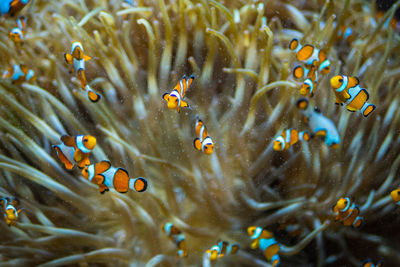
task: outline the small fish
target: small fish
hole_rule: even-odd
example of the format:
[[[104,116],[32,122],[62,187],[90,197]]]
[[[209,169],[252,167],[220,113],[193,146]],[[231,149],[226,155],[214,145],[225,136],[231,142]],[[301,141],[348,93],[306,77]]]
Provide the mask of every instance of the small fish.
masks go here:
[[[178,112],[180,112],[180,108],[187,107],[189,107],[188,103],[184,101],[183,100],[185,96],[186,91],[189,89],[195,78],[192,74],[188,79],[184,75],[183,77],[174,88],[171,92],[172,93],[164,93],[162,97],[163,99],[167,101],[169,110],[170,109],[177,109]]]
[[[360,212],[359,209],[358,205],[354,204],[348,197],[343,198],[343,197],[337,201],[336,205],[332,208],[333,212],[337,214],[335,221],[339,221],[343,223],[343,225],[348,226],[353,225],[353,227],[358,228],[360,227],[363,221],[363,217],[358,216]]]
[[[302,98],[297,101],[297,106],[301,111],[303,118],[304,122],[308,124],[310,128],[312,133],[311,137],[316,136],[322,137],[327,145],[332,148],[338,148],[339,142],[340,144],[340,139],[339,134],[335,126],[331,120],[322,115],[318,109],[312,109],[309,104],[308,100],[306,98]]]
[[[187,251],[185,238],[182,232],[175,226],[171,223],[167,222],[162,227],[163,232],[167,235],[170,240],[175,243],[178,248],[177,254],[178,258],[188,257],[186,256],[188,255]]]
[[[355,38],[353,30],[349,27],[347,27],[343,25],[342,24],[339,28],[338,32],[337,37],[339,41],[343,40],[349,44],[353,42]]]
[[[26,65],[22,64],[19,65],[15,64],[14,65],[9,67],[3,74],[3,78],[11,78],[13,84],[19,84],[25,82],[31,83],[32,82],[36,79],[34,71],[29,69]]]
[[[21,16],[21,17],[18,18],[17,23],[17,27],[13,28],[9,33],[9,36],[11,40],[18,44],[22,44],[24,37],[26,25],[26,18]]]
[[[382,261],[378,261],[375,265],[372,260],[368,259],[366,260],[362,263],[362,267],[381,267],[383,266],[383,262]]]
[[[237,244],[229,244],[228,242],[224,241],[218,241],[218,243],[219,244],[215,245],[206,251],[207,254],[211,261],[213,261],[223,257],[226,255],[232,254],[236,254],[237,253],[239,249],[239,245]]]
[[[298,79],[303,78],[305,75],[306,77],[300,89],[300,94],[305,96],[310,94],[311,98],[314,94],[314,89],[315,87],[316,89],[318,76],[317,67],[313,65],[309,65],[305,66],[296,66],[293,71],[293,76]]]
[[[335,104],[346,105],[347,110],[353,112],[360,110],[364,117],[368,116],[375,110],[376,106],[365,101],[369,100],[369,95],[367,91],[359,86],[359,79],[356,77],[347,76],[343,75],[338,75],[333,77],[330,81],[331,85],[336,97]]]
[[[195,138],[193,143],[195,148],[204,152],[205,154],[210,155],[214,152],[213,151],[214,144],[211,138],[208,134],[208,132],[203,122],[198,118],[200,117],[196,116],[196,122],[195,127],[197,138]]]
[[[303,231],[302,227],[301,226],[295,219],[291,219],[279,224],[279,230],[285,231],[288,235],[292,237],[296,237],[302,235]]]
[[[303,141],[307,141],[309,140],[309,136],[308,132],[304,131],[300,132],[296,129],[290,128],[291,129],[284,130],[281,135],[275,138],[273,148],[275,151],[279,151],[288,150],[289,148],[300,140]]]
[[[51,146],[56,150],[58,156],[61,161],[65,165],[66,169],[70,170],[74,167],[76,162],[80,168],[82,168],[90,164],[89,155],[95,147],[96,143],[96,138],[92,136],[88,135],[83,135],[71,136],[65,135],[60,138],[62,143],[58,145]]]
[[[280,262],[280,258],[278,254],[280,250],[280,246],[279,244],[274,238],[272,233],[266,230],[261,228],[261,227],[252,226],[247,229],[248,233],[251,237],[252,241],[251,248],[254,249],[260,249],[264,254],[268,261],[271,261],[271,264],[275,267],[275,266],[279,266]]]
[[[400,206],[400,189],[395,189],[397,190],[393,190],[391,193],[392,200],[398,205]]]
[[[4,215],[5,222],[6,222],[8,226],[12,226],[16,225],[18,218],[19,214],[22,210],[22,208],[18,210],[16,208],[17,205],[19,205],[19,200],[16,198],[10,198],[6,197],[1,199],[0,198],[0,203],[3,207]]]
[[[9,14],[7,15],[13,16],[16,14],[21,10],[28,4],[30,0],[1,0],[0,3],[0,15],[4,15]]]
[[[313,65],[317,67],[319,72],[323,74],[328,74],[330,71],[330,62],[326,54],[322,51],[316,48],[312,45],[308,44],[302,46],[297,38],[293,38],[289,44],[289,48],[297,53],[296,56],[299,61],[305,62],[305,64],[309,65]]]
[[[92,58],[91,57],[84,54],[84,52],[83,47],[81,43],[76,41],[72,43],[71,50],[71,54],[65,53],[64,56],[65,59],[68,64],[72,65],[70,72],[75,72],[77,75],[81,83],[81,88],[85,90],[87,90],[89,100],[93,102],[96,102],[100,100],[101,96],[100,94],[95,93],[87,83],[86,77],[85,74],[85,61],[91,60]]]
[[[122,193],[126,193],[130,189],[134,190],[138,192],[144,192],[147,188],[147,180],[142,177],[134,178],[130,178],[128,173],[125,169],[121,168],[117,168],[113,167],[109,161],[101,161],[101,162],[84,167],[82,171],[82,175],[91,182],[99,186],[99,190],[102,194],[109,190],[110,188],[114,188],[117,192]]]

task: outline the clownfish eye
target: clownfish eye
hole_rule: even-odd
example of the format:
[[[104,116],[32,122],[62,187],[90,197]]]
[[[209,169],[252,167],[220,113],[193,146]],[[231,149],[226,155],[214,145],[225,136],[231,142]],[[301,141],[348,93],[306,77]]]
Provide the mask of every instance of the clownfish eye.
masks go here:
[[[178,100],[177,98],[175,102],[178,102]]]
[[[341,82],[342,84],[343,80],[341,77],[338,81],[339,81],[340,84]]]
[[[400,195],[400,191],[398,191],[398,195]]]
[[[83,170],[87,173],[88,171],[88,169]]]
[[[347,199],[344,203],[345,204],[349,203],[348,202]]]

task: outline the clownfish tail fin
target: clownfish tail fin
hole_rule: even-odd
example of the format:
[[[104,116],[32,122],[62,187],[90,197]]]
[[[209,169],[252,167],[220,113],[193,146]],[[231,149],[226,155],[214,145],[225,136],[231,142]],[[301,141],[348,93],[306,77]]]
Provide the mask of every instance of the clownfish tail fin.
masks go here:
[[[289,49],[292,50],[297,50],[300,46],[299,40],[297,38],[293,38],[290,42],[289,45]]]
[[[363,106],[360,110],[362,113],[364,117],[368,117],[376,108],[377,107],[373,104],[372,104],[365,102]]]
[[[142,192],[146,191],[148,184],[147,180],[146,179],[142,177],[137,177],[139,178],[131,179],[130,178],[129,184],[129,188],[138,192]]]
[[[303,110],[307,109],[309,103],[308,99],[304,98],[300,98],[297,102],[296,105],[298,108]]]
[[[85,89],[86,89],[88,93],[88,97],[90,101],[95,103],[96,102],[97,102],[101,99],[101,95],[93,91],[89,86],[90,85],[86,85]]]

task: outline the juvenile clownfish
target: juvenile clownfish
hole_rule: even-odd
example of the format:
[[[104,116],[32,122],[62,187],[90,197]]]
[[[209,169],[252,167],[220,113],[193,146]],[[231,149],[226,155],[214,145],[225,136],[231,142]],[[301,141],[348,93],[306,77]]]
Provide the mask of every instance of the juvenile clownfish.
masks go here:
[[[343,75],[338,75],[331,78],[331,85],[336,97],[335,104],[346,105],[347,110],[353,112],[360,110],[364,117],[368,116],[375,110],[376,106],[365,101],[369,100],[369,95],[367,91],[359,86],[359,79],[356,77],[347,76]]]
[[[30,0],[1,0],[0,3],[0,15],[5,15],[7,14],[13,16],[19,12],[21,10],[28,4]]]
[[[196,116],[196,122],[195,127],[197,138],[195,138],[193,143],[195,148],[204,152],[205,154],[210,155],[214,152],[213,151],[214,144],[211,138],[208,134],[208,132],[203,122],[198,118],[200,117]]]
[[[89,100],[93,102],[96,102],[100,100],[101,96],[100,94],[95,93],[87,83],[86,77],[85,74],[85,61],[91,60],[92,58],[91,57],[84,54],[84,52],[83,47],[81,43],[76,41],[72,43],[71,50],[71,54],[65,53],[64,56],[65,59],[68,64],[72,65],[71,68],[70,73],[75,72],[77,75],[81,83],[81,88],[85,90],[87,90]]]
[[[304,131],[300,132],[297,130],[292,128],[283,131],[282,134],[274,139],[274,143],[273,148],[275,151],[279,151],[288,150],[289,148],[300,140],[303,141],[307,141],[309,140],[309,136],[308,132]]]
[[[381,267],[383,266],[383,262],[381,261],[377,262],[377,264],[374,264],[372,260],[368,259],[366,260],[362,263],[362,267]]]
[[[21,44],[23,40],[25,32],[26,24],[26,18],[21,16],[20,18],[19,16],[17,23],[17,27],[13,28],[9,33],[9,35],[10,39],[17,43]]]
[[[337,214],[335,221],[339,221],[343,223],[343,225],[348,226],[353,225],[353,227],[358,228],[359,228],[363,221],[363,217],[358,216],[360,212],[359,209],[358,205],[355,204],[347,197],[343,198],[340,198],[337,202],[335,206],[332,208],[333,212]]]
[[[312,97],[314,94],[314,88],[316,88],[317,84],[317,78],[318,76],[317,67],[313,65],[308,65],[310,66],[296,66],[293,71],[293,76],[297,79],[303,78],[305,75],[306,77],[300,89],[300,94],[306,96],[304,95],[309,95]]]
[[[297,106],[301,111],[303,118],[304,122],[308,124],[311,130],[313,136],[317,136],[322,137],[327,145],[332,148],[337,148],[340,142],[339,134],[335,126],[331,120],[322,115],[318,109],[315,110],[310,107],[307,99],[302,98],[297,101]]]
[[[266,230],[261,228],[261,227],[252,226],[247,229],[248,233],[251,237],[252,241],[251,248],[255,249],[259,248],[262,252],[263,250],[264,255],[268,261],[271,261],[271,264],[275,267],[275,266],[279,266],[280,262],[280,258],[278,254],[280,250],[280,246],[279,244],[274,238],[272,233]]]
[[[28,82],[29,83],[35,81],[36,77],[34,71],[30,69],[25,65],[23,64],[19,64],[21,65],[13,64],[15,65],[9,67],[8,70],[3,73],[3,78],[11,78],[13,84],[19,84],[24,82]]]
[[[400,206],[400,189],[395,189],[397,190],[393,190],[391,193],[392,200],[398,205]]]
[[[317,67],[319,72],[323,74],[328,74],[330,71],[330,62],[326,54],[322,51],[316,48],[312,45],[308,44],[302,46],[297,38],[293,38],[289,44],[289,48],[297,53],[296,56],[299,61],[305,62],[305,64],[309,65],[313,65]]]
[[[4,215],[5,222],[6,222],[8,226],[12,226],[16,225],[18,218],[19,214],[22,210],[22,208],[18,210],[16,208],[17,205],[19,205],[19,201],[17,198],[13,198],[11,199],[7,197],[0,199],[0,202],[3,207]]]
[[[188,255],[187,251],[185,238],[182,232],[175,226],[171,223],[167,222],[162,227],[163,232],[167,235],[170,240],[175,243],[178,248],[177,254],[178,258],[188,257],[186,256]]]
[[[353,42],[354,40],[355,39],[353,30],[349,27],[347,27],[343,25],[342,24],[339,28],[338,32],[337,37],[339,41],[342,40],[346,41],[349,44]]]
[[[390,26],[394,31],[399,32],[400,32],[400,21],[395,17],[394,16],[391,20],[387,19],[384,24],[383,27],[385,29],[386,29]],[[383,18],[385,14],[385,11],[381,10],[376,13],[376,19],[379,20]]]
[[[219,244],[215,245],[206,251],[207,254],[210,260],[213,261],[223,257],[226,255],[232,254],[236,254],[237,253],[239,249],[239,245],[237,244],[229,244],[228,242],[224,241],[218,241],[218,243]]]
[[[168,108],[171,109],[177,109],[178,112],[180,112],[180,108],[186,107],[190,106],[184,101],[183,100],[185,96],[186,91],[189,89],[195,78],[192,74],[188,79],[184,75],[183,77],[174,88],[171,92],[172,93],[164,93],[162,97],[162,98],[168,102]]]
[[[113,167],[109,161],[101,161],[101,162],[87,166],[82,171],[82,175],[91,182],[99,186],[99,190],[102,194],[109,190],[110,188],[114,188],[117,192],[122,193],[126,193],[130,189],[134,190],[138,192],[142,192],[146,191],[147,187],[147,180],[142,177],[134,178],[130,178],[128,173],[125,169],[118,167],[119,168]]]
[[[96,143],[96,138],[92,136],[88,135],[83,135],[71,136],[65,135],[60,138],[62,143],[58,145],[51,146],[56,150],[58,156],[62,163],[64,163],[66,169],[70,170],[74,167],[76,162],[80,168],[82,168],[90,164],[89,155],[95,147]]]

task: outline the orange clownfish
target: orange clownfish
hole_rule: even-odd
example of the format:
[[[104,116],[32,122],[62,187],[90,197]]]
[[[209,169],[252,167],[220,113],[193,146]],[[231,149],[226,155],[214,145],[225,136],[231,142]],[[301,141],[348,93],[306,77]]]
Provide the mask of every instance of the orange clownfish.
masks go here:
[[[180,229],[179,229],[171,223],[167,222],[162,227],[163,232],[167,235],[170,240],[175,243],[178,248],[177,254],[178,258],[188,257],[186,256],[188,255],[187,251],[185,238],[183,234]]]
[[[280,250],[280,246],[279,244],[274,238],[272,233],[266,230],[261,228],[261,227],[252,226],[247,229],[248,233],[251,237],[252,241],[251,248],[255,249],[259,248],[264,254],[268,261],[271,261],[271,264],[275,267],[275,266],[279,266],[280,262],[280,258],[278,254]]]
[[[213,261],[223,257],[226,255],[232,254],[236,254],[237,253],[239,249],[239,245],[237,244],[229,244],[228,242],[224,241],[218,241],[218,244],[212,247],[206,251],[207,255],[211,261]]]
[[[89,155],[94,148],[96,144],[96,138],[92,136],[88,135],[83,135],[71,136],[65,135],[60,138],[62,143],[58,145],[54,145],[52,146],[56,151],[59,158],[68,170],[71,170],[74,166],[76,162],[80,168],[82,168],[90,164]]]
[[[213,151],[214,144],[211,138],[208,134],[208,132],[203,122],[198,118],[200,117],[196,116],[196,122],[195,127],[197,138],[195,138],[193,143],[195,148],[202,151],[208,155],[212,155]]]
[[[354,204],[348,197],[343,198],[343,197],[338,200],[336,204],[333,208],[333,212],[337,214],[335,221],[339,221],[343,223],[343,225],[348,226],[353,225],[353,227],[358,228],[360,227],[363,221],[363,217],[358,216],[360,212],[359,209],[358,205]]]
[[[21,10],[28,4],[30,0],[1,0],[0,3],[0,15],[5,15],[7,14],[13,16],[19,12]]]
[[[391,193],[392,200],[398,205],[400,206],[400,189],[395,189],[397,190],[393,190]]]
[[[113,167],[109,161],[101,161],[101,162],[87,166],[82,171],[82,175],[91,182],[99,186],[99,190],[102,194],[109,190],[110,188],[114,188],[117,192],[122,193],[126,193],[130,189],[134,190],[138,192],[144,192],[147,188],[147,180],[142,177],[134,178],[130,178],[128,173],[125,169]]]
[[[317,78],[318,76],[317,67],[313,65],[309,65],[311,66],[296,66],[293,71],[293,76],[298,79],[302,78],[302,77],[306,76],[306,81],[305,79],[300,89],[300,94],[306,96],[304,95],[309,95],[312,97],[314,94],[314,88],[316,88],[317,84]]]
[[[349,27],[347,27],[343,25],[342,24],[339,28],[338,32],[337,37],[339,41],[342,40],[346,41],[348,44],[353,42],[354,40],[355,39],[353,30]]]
[[[14,64],[14,65],[9,67],[3,74],[3,78],[11,78],[13,84],[19,84],[25,82],[31,83],[31,82],[35,81],[36,77],[34,71],[30,69],[25,65],[23,64],[19,64],[21,65]]]
[[[312,45],[308,44],[302,46],[297,38],[293,38],[289,44],[289,48],[297,53],[296,56],[299,61],[303,61],[304,62],[308,65],[313,65],[317,67],[319,72],[323,74],[328,74],[330,71],[330,62],[326,54],[322,51],[316,48]]]
[[[17,23],[17,27],[13,28],[9,33],[9,35],[10,39],[17,43],[21,44],[23,40],[25,32],[26,24],[26,18],[21,16],[21,17],[18,18]]]
[[[368,259],[366,260],[362,263],[362,267],[381,267],[383,266],[383,262],[381,261],[380,261],[375,264],[374,264],[372,260]]]
[[[168,102],[168,108],[173,109],[177,109],[178,112],[180,112],[180,108],[187,107],[189,107],[188,103],[184,101],[183,100],[185,96],[186,91],[189,89],[195,78],[192,74],[188,79],[184,75],[183,77],[174,88],[171,92],[172,93],[164,93],[162,97],[162,98]]]
[[[101,95],[94,92],[87,83],[87,81],[85,75],[85,61],[91,60],[92,58],[91,57],[84,54],[84,52],[83,47],[81,43],[76,41],[72,43],[71,50],[71,54],[65,53],[64,56],[65,59],[68,64],[72,65],[71,69],[71,73],[74,72],[76,73],[81,83],[81,88],[88,91],[88,97],[90,101],[95,102],[99,101],[101,97]]]
[[[21,209],[17,210],[16,207],[19,203],[19,201],[17,198],[13,198],[11,199],[7,197],[0,199],[0,203],[3,207],[4,215],[5,222],[6,222],[8,226],[16,225],[18,219],[19,213],[23,210]]]
[[[275,151],[279,151],[288,150],[289,148],[300,140],[303,141],[307,141],[309,140],[309,136],[308,132],[304,131],[300,132],[297,130],[292,128],[283,131],[282,134],[274,139],[274,143],[273,148]]]
[[[332,88],[334,92],[336,97],[335,104],[346,105],[347,110],[354,112],[360,110],[364,117],[368,116],[375,110],[376,106],[365,101],[369,100],[369,95],[367,91],[359,86],[359,79],[356,77],[347,76],[343,75],[337,75],[330,79]]]

